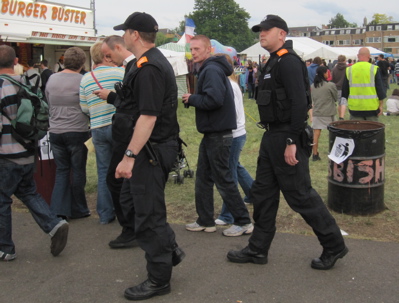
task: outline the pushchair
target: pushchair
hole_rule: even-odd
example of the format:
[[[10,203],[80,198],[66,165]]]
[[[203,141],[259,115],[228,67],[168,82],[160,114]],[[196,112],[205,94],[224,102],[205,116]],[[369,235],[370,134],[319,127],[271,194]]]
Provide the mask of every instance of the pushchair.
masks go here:
[[[174,179],[174,184],[183,184],[184,182],[184,178],[193,178],[194,176],[194,171],[190,169],[185,152],[183,148],[183,145],[187,147],[187,145],[179,136],[178,140],[179,146],[178,154],[175,162],[171,172]],[[183,170],[184,168],[183,173],[182,172],[182,168]]]

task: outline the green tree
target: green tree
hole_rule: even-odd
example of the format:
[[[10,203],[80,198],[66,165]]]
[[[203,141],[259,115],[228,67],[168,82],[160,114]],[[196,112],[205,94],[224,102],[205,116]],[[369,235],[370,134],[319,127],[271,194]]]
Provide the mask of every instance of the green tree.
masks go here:
[[[188,16],[194,20],[196,26],[195,33],[200,34],[207,35],[210,39],[214,39],[224,45],[234,47],[239,52],[253,44],[255,36],[248,27],[248,22],[250,15],[233,0],[196,0],[193,13]]]
[[[385,14],[383,14],[375,13],[372,18],[372,20],[369,24],[369,25],[384,24],[391,23],[393,22],[393,18],[392,16],[388,16]]]
[[[336,13],[338,14],[334,17],[330,19],[328,26],[331,28],[342,28],[353,27],[357,27],[357,24],[355,23],[351,23],[346,20],[342,14],[338,13]]]
[[[169,38],[162,32],[158,32],[156,38],[155,43],[156,47],[170,42],[174,39],[173,38]]]

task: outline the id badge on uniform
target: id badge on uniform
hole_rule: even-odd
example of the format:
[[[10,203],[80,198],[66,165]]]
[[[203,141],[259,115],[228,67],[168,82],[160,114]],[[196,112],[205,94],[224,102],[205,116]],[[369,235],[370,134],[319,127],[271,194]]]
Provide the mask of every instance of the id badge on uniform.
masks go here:
[[[269,73],[264,75],[264,80],[269,79],[271,78],[271,74]]]

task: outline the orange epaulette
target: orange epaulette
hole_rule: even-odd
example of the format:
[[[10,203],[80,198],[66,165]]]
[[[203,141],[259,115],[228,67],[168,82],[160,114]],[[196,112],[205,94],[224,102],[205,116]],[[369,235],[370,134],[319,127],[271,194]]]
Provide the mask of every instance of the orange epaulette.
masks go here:
[[[280,57],[288,53],[288,50],[286,49],[280,49],[277,53],[278,56]]]
[[[141,58],[137,61],[137,64],[136,64],[138,68],[140,68],[143,66],[141,65],[148,62],[148,60],[146,56],[145,56]]]

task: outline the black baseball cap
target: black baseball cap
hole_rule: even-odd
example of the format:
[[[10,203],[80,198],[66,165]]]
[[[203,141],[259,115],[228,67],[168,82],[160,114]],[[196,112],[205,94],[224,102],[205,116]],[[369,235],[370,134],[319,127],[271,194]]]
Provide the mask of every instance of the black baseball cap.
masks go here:
[[[255,32],[260,32],[262,29],[267,30],[272,28],[275,27],[282,29],[288,33],[289,31],[287,24],[282,18],[276,15],[267,15],[262,21],[261,23],[252,27],[252,31]]]
[[[158,25],[155,19],[150,15],[143,12],[143,13],[139,12],[135,12],[128,17],[124,23],[113,27],[114,30],[124,30],[131,29],[135,30],[139,32],[158,32]]]

